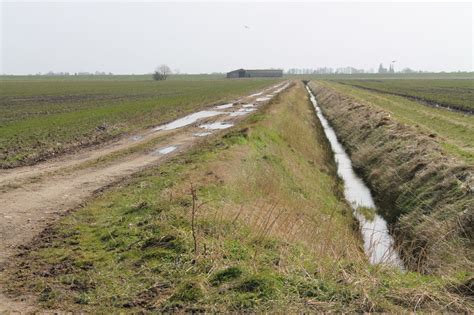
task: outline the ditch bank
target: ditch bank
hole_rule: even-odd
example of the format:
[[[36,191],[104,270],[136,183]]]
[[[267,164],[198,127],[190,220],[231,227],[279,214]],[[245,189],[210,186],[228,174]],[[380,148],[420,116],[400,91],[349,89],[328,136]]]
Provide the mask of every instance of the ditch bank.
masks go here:
[[[415,128],[401,123],[390,117],[389,113],[369,104],[359,102],[347,95],[342,94],[327,86],[311,81],[308,86],[315,95],[319,105],[350,156],[355,170],[365,180],[372,192],[381,215],[388,221],[405,265],[409,269],[427,273],[450,273],[473,269],[474,237],[474,167],[445,154],[436,140],[429,135],[420,134]]]
[[[314,107],[318,118],[324,131],[327,140],[330,144],[337,167],[337,174],[344,184],[344,195],[346,200],[353,210],[353,213],[357,220],[364,244],[364,250],[371,264],[384,264],[391,265],[398,268],[403,269],[403,265],[394,246],[394,241],[387,227],[386,221],[376,213],[377,211],[372,195],[369,189],[365,184],[354,172],[351,161],[337,137],[334,130],[329,124],[327,120],[322,113],[311,90],[306,86],[310,96],[310,100]]]

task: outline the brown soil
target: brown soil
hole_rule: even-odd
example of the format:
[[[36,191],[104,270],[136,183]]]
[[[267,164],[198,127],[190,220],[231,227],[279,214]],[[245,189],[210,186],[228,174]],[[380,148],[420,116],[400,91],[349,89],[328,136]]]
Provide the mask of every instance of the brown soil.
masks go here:
[[[194,124],[170,131],[159,131],[147,130],[133,136],[129,136],[106,146],[89,150],[36,165],[0,171],[0,239],[0,272],[3,272],[4,267],[9,260],[53,222],[68,211],[78,207],[92,197],[96,191],[113,184],[143,169],[160,164],[177,154],[182,153],[202,141],[203,137],[196,137],[194,133],[207,131],[198,127],[201,123],[230,122],[235,124],[247,116],[230,116],[224,114],[201,120]],[[12,299],[0,293],[0,311],[11,312],[15,311],[26,312],[34,311],[35,307],[25,297]],[[246,103],[255,103],[260,96],[248,96],[240,99],[233,108],[222,110],[227,112],[239,110]],[[155,150],[168,146],[177,146],[176,150],[168,154],[161,154]],[[145,146],[153,141],[160,141],[157,146]],[[265,90],[265,93],[271,93],[278,88],[274,87]]]

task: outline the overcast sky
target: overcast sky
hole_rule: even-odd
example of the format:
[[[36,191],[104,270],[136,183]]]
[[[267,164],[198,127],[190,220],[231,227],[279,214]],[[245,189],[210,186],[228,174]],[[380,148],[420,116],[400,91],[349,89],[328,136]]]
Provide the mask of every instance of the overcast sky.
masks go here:
[[[58,72],[102,71],[117,73],[150,73],[159,64],[167,64],[172,68],[188,73],[224,72],[238,68],[306,68],[351,66],[364,69],[377,68],[381,61],[387,66],[391,60],[397,60],[397,70],[405,67],[433,71],[473,71],[473,2],[447,3],[356,3],[352,2],[314,3],[260,3],[244,2],[222,3],[185,3],[79,2],[1,2],[1,58],[0,73],[22,74],[53,71]]]

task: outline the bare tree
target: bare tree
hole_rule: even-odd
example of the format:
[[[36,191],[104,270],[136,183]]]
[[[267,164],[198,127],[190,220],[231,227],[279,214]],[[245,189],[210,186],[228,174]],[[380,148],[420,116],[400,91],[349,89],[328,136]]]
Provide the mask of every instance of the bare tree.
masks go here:
[[[171,73],[172,73],[170,67],[164,64],[162,64],[156,69],[153,75],[153,78],[156,80],[166,80]]]

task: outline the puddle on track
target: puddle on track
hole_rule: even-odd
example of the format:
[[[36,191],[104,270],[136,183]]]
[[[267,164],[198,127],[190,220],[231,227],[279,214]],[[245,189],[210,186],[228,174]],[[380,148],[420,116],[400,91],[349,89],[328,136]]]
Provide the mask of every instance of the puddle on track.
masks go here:
[[[229,116],[233,117],[237,116],[241,116],[249,114],[249,113],[258,110],[255,108],[242,108],[235,112],[230,113]]]
[[[214,123],[213,123],[201,125],[199,127],[204,129],[211,130],[226,129],[231,127],[234,125],[231,123],[220,122],[216,122]]]
[[[154,128],[153,131],[166,130],[171,130],[183,127],[191,124],[201,119],[215,116],[224,114],[223,112],[215,111],[199,111],[173,121],[167,124],[159,126]]]
[[[205,137],[212,134],[211,132],[198,132],[200,133],[195,133],[192,135],[199,137]]]
[[[289,85],[290,84],[286,83],[284,84],[279,88],[273,92],[273,94],[277,94],[281,92],[289,86]]]
[[[267,101],[271,99],[271,97],[260,97],[262,98],[257,98],[256,101],[259,102]]]
[[[156,151],[153,152],[156,153],[163,155],[170,153],[176,150],[177,148],[177,146],[170,146],[162,148],[156,150]]]
[[[249,112],[232,112],[234,113],[230,113],[229,117],[230,115],[230,117],[243,116],[247,115]]]
[[[230,104],[225,104],[216,106],[215,108],[218,109],[225,109],[230,108],[234,106],[234,103],[228,103]]]
[[[325,134],[330,143],[337,165],[337,173],[344,183],[344,194],[346,199],[352,207],[354,215],[360,223],[362,236],[364,241],[364,248],[369,260],[373,264],[388,264],[403,269],[403,264],[394,246],[394,241],[392,237],[389,233],[386,221],[379,215],[375,212],[373,220],[366,219],[357,209],[360,207],[364,207],[376,210],[375,204],[369,189],[353,170],[351,161],[349,157],[346,153],[342,145],[338,140],[335,132],[322,113],[311,90],[307,87],[310,99],[315,109],[318,117],[324,129]]]
[[[130,137],[131,140],[134,141],[138,141],[144,138],[145,137],[141,135],[138,135]]]

